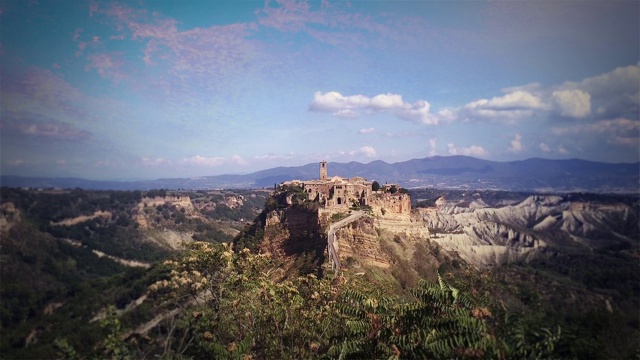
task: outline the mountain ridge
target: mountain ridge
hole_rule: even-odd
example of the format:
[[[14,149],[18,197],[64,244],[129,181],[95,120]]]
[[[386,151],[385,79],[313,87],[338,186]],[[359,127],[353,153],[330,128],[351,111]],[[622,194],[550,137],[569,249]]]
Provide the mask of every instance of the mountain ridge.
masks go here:
[[[346,163],[332,162],[328,163],[329,175],[346,177],[359,176],[382,183],[397,183],[405,187],[433,187],[471,189],[487,189],[517,191],[560,192],[635,193],[640,193],[640,163],[607,163],[573,158],[558,160],[538,158],[504,162],[486,160],[460,155],[409,159],[402,162],[390,163],[380,160],[363,163],[353,161]],[[41,188],[74,188],[110,190],[146,190],[156,188],[179,189],[248,188],[270,187],[277,183],[290,179],[308,180],[318,178],[318,166],[315,162],[300,166],[281,166],[242,175],[229,174],[183,178],[167,178],[152,180],[124,181],[89,180],[75,177],[56,178],[3,175],[0,179],[1,186]]]

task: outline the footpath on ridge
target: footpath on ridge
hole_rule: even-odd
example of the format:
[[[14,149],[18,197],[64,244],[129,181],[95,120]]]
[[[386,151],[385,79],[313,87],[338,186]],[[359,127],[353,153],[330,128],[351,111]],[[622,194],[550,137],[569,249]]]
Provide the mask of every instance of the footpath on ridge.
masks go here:
[[[335,223],[330,225],[328,233],[328,250],[330,262],[334,271],[338,273],[341,269],[338,255],[335,244],[335,234],[336,230],[356,220],[365,215],[364,211],[356,211],[346,218]]]

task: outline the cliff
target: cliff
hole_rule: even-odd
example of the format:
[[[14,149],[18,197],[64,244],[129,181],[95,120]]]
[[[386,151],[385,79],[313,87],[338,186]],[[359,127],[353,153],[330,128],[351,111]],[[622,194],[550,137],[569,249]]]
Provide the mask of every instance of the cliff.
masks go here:
[[[391,263],[389,257],[381,248],[374,218],[370,217],[363,217],[341,228],[336,231],[336,248],[341,264],[347,265],[355,260],[364,265],[375,266],[385,268],[389,268]]]
[[[296,262],[306,269],[296,269],[302,272],[309,272],[312,265],[319,269],[325,260],[327,243],[326,236],[321,227],[317,210],[298,205],[290,205],[286,208],[269,211],[265,214],[264,236],[258,247],[259,252],[270,254],[275,258],[284,261],[287,265],[284,270],[288,273],[293,269]],[[303,260],[308,264],[300,264]]]
[[[593,248],[612,245],[618,242],[638,242],[638,208],[624,204],[587,203],[566,201],[558,196],[533,195],[520,202],[500,207],[491,207],[478,201],[468,203],[439,201],[438,208],[420,209],[422,216],[433,233],[432,239],[447,250],[456,252],[468,262],[479,267],[493,266],[517,260],[527,260],[538,255],[549,246],[557,246],[577,245]]]

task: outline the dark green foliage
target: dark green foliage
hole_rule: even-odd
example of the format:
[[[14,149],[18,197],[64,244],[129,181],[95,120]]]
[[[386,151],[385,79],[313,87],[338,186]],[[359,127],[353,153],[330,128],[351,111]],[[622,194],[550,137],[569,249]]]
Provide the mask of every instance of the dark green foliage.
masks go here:
[[[559,336],[559,330],[553,331],[546,329],[534,330],[524,323],[510,324],[494,317],[488,306],[482,299],[474,298],[448,284],[440,276],[436,284],[423,282],[411,291],[412,298],[405,302],[376,294],[370,294],[349,290],[343,291],[343,299],[338,306],[341,314],[347,317],[343,333],[334,340],[334,345],[329,351],[329,356],[341,358],[431,358],[443,359],[458,358],[537,358],[551,355]]]
[[[151,189],[145,193],[145,196],[151,198],[159,197],[163,198],[166,197],[167,193],[168,192],[164,189]]]
[[[197,241],[202,241],[225,242],[229,242],[233,240],[232,236],[222,231],[216,227],[210,224],[202,222],[199,218],[196,221],[196,231],[198,232],[193,235],[193,239]]]
[[[373,181],[372,184],[372,189],[373,191],[377,191],[380,190],[381,186],[378,182],[379,181]]]
[[[154,261],[167,255],[145,245],[129,214],[141,193],[71,191],[41,192],[2,188],[2,202],[14,202],[24,218],[2,238],[0,292],[0,352],[3,358],[239,358],[420,358],[496,358],[505,359],[544,358],[637,358],[640,279],[637,270],[638,243],[618,242],[593,250],[572,247],[549,249],[547,255],[525,264],[513,264],[481,273],[466,269],[463,261],[432,242],[417,244],[411,259],[394,258],[391,271],[404,287],[383,285],[384,280],[371,281],[369,270],[352,258],[343,277],[317,277],[320,258],[316,252],[299,250],[291,265],[294,270],[282,271],[283,263],[242,249],[256,250],[262,241],[267,212],[296,209],[297,213],[313,212],[314,204],[300,188],[283,189],[267,199],[262,213],[234,239],[235,249],[214,242],[231,240],[216,225],[221,222],[238,220],[261,206],[265,198],[243,193],[244,205],[236,207],[221,206],[216,218],[192,218],[184,211],[166,204],[145,209],[163,225],[195,232],[194,238],[208,242],[204,245],[194,244],[189,251],[163,264],[157,263],[149,269],[127,269],[108,259],[94,257],[91,248],[125,257]],[[112,218],[101,217],[70,226],[55,226],[50,223],[100,210],[112,212]],[[607,225],[632,240],[639,229],[627,219],[618,219]],[[171,311],[171,315],[145,335],[130,334],[138,326]],[[191,198],[224,200],[227,192],[197,192]],[[298,234],[295,241],[315,241],[318,234],[312,231]],[[88,322],[109,305],[113,306],[102,321]],[[25,348],[25,338],[36,333],[37,342]],[[85,247],[72,246],[60,238],[80,240]],[[43,315],[44,307],[62,303],[49,315]],[[133,308],[132,301],[146,294],[147,300]],[[351,271],[368,271],[363,277],[349,277]],[[493,196],[495,201],[512,196],[497,192]],[[388,240],[395,247],[409,239]],[[172,285],[157,289],[156,284],[168,281]],[[206,283],[207,296],[199,297],[204,287]],[[51,203],[51,214],[44,210]],[[440,267],[442,278],[435,274]]]

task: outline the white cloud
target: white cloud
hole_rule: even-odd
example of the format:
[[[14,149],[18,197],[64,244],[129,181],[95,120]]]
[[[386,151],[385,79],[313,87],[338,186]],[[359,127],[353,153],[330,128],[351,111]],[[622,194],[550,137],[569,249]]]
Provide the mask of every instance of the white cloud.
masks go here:
[[[479,156],[485,156],[489,154],[483,147],[475,145],[468,147],[457,148],[453,143],[448,143],[448,153],[451,155],[456,155]]]
[[[375,132],[375,128],[363,128],[358,131],[359,134],[368,134],[373,133]]]
[[[438,123],[438,118],[433,116],[429,114],[430,108],[430,104],[426,101],[419,100],[411,104],[406,103],[400,108],[396,109],[396,116],[402,119],[426,124],[430,124],[434,125]]]
[[[359,114],[356,112],[350,109],[344,109],[336,112],[331,115],[345,119],[354,119],[359,118]]]
[[[210,167],[219,166],[225,163],[226,159],[223,157],[209,157],[209,158],[197,155],[187,158],[183,159],[182,162],[187,164],[201,166],[208,166]]]
[[[557,149],[560,154],[568,154],[569,152],[564,146],[560,145],[559,145]]]
[[[591,96],[587,93],[581,90],[559,90],[553,92],[552,95],[554,102],[561,115],[577,118],[583,118],[591,113]]]
[[[240,165],[247,165],[248,163],[244,158],[238,155],[235,155],[230,158],[230,162]]]
[[[590,103],[596,107],[596,113],[607,117],[632,116],[637,116],[640,103],[640,66],[637,64],[624,67],[619,67],[609,72],[583,79],[581,82],[566,82],[559,86],[557,90],[572,90],[581,91],[590,95]]]
[[[405,106],[401,96],[396,94],[381,94],[377,95],[371,99],[371,107],[378,109],[388,109],[397,108]]]
[[[533,116],[535,111],[548,109],[550,107],[543,102],[540,98],[528,92],[521,90],[517,90],[503,96],[473,101],[465,105],[459,110],[465,119],[485,119],[509,122],[514,122],[521,119]]]
[[[250,163],[245,159],[239,155],[234,155],[230,157],[205,157],[200,155],[196,155],[191,157],[182,159],[180,162],[183,164],[199,166],[208,167],[214,167],[231,164],[240,165],[246,165]]]
[[[364,146],[359,149],[360,153],[368,157],[372,157],[376,156],[377,152],[376,151],[373,147],[369,146]]]
[[[155,158],[153,159],[151,158],[144,157],[140,159],[140,163],[144,166],[152,166],[165,165],[169,163],[166,159],[162,158]]]
[[[293,159],[293,152],[288,153],[290,154],[277,154],[271,153],[263,155],[255,156],[254,159],[259,160],[265,160],[269,161],[278,160],[286,160]]]
[[[518,90],[500,97],[494,97],[489,100],[480,100],[483,108],[497,110],[509,110],[532,109],[544,109],[548,107],[537,97],[526,91]]]
[[[338,92],[332,91],[327,93],[317,92],[314,95],[314,99],[308,108],[313,111],[328,112],[338,112],[342,110],[369,107],[371,104],[371,99],[362,95],[344,96]]]
[[[345,118],[356,118],[360,114],[355,110],[362,110],[370,112],[387,112],[392,114],[401,119],[424,124],[434,125],[438,124],[439,116],[430,113],[430,104],[424,100],[420,100],[410,103],[403,101],[402,96],[397,94],[390,93],[377,95],[371,98],[363,95],[358,95],[344,96],[338,92],[332,91],[327,93],[315,92],[313,100],[309,106],[309,111],[328,112],[335,116]],[[451,113],[443,112],[443,116],[451,116]]]
[[[437,155],[436,145],[436,138],[432,138],[430,139],[429,140],[429,156],[433,156]]]
[[[515,136],[516,137],[512,140],[511,141],[511,145],[508,150],[509,152],[518,153],[522,151],[523,149],[521,141],[522,138],[520,134],[516,133]]]
[[[633,65],[625,67],[620,67],[610,72],[584,79],[580,82],[566,82],[559,85],[544,88],[538,83],[510,87],[502,89],[505,95],[475,100],[457,108],[441,110],[436,114],[429,114],[430,118],[435,118],[441,122],[459,120],[485,120],[515,123],[528,118],[539,116],[558,115],[575,118],[586,118],[592,116],[601,117],[637,117],[640,107],[640,65]],[[592,106],[596,111],[592,112]]]
[[[550,152],[551,150],[548,144],[544,143],[540,143],[540,149],[544,152]]]

